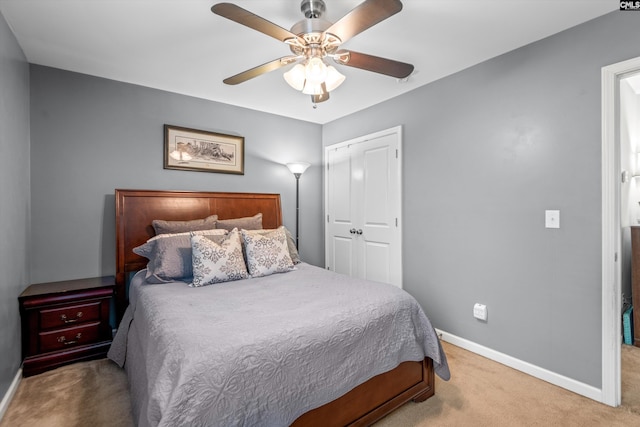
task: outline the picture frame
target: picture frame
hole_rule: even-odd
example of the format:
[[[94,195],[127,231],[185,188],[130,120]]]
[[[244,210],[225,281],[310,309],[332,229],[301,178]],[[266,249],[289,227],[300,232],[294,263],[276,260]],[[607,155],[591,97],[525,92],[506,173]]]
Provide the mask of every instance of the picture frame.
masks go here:
[[[244,137],[182,127],[164,124],[164,168],[169,169],[236,174],[244,175]]]

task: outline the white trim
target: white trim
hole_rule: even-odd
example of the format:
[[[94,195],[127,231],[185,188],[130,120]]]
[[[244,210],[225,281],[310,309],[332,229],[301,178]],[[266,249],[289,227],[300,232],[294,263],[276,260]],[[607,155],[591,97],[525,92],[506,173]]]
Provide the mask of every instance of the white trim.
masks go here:
[[[619,80],[626,74],[640,70],[640,57],[603,67],[601,72],[602,132],[601,174],[602,190],[602,342],[602,403],[615,407],[620,405],[621,399],[620,349],[621,343],[621,267],[618,261],[621,253],[620,234],[620,161],[619,156],[620,150],[617,134],[619,111]]]
[[[555,385],[597,401],[601,401],[601,390],[589,385],[556,373],[489,348],[468,340],[440,330],[435,331],[441,335],[443,340],[457,346],[517,370]]]
[[[22,368],[20,368],[17,373],[0,403],[0,422],[5,414],[13,397],[15,394],[22,378]]]

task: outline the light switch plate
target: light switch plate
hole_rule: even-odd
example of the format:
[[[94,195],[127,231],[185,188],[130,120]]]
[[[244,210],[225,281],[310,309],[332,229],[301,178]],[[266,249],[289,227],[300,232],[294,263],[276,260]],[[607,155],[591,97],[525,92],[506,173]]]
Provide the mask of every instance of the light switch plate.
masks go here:
[[[560,228],[560,211],[558,210],[546,210],[545,213],[545,227],[548,228]]]

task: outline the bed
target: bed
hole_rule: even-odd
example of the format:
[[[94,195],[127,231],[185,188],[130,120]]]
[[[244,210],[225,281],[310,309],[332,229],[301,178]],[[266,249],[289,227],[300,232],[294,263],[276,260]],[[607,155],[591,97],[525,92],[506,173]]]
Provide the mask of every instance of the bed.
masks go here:
[[[446,357],[431,325],[415,300],[403,291],[388,285],[353,279],[301,262],[286,272],[197,287],[179,280],[152,286],[145,277],[148,259],[132,252],[154,236],[153,220],[181,221],[196,220],[216,215],[218,220],[253,217],[261,213],[263,229],[277,229],[283,224],[279,194],[192,192],[144,190],[116,190],[116,315],[120,325],[108,356],[125,368],[130,379],[133,413],[137,425],[292,425],[300,426],[369,425],[409,401],[421,402],[434,395],[434,372],[446,380],[449,376]]]

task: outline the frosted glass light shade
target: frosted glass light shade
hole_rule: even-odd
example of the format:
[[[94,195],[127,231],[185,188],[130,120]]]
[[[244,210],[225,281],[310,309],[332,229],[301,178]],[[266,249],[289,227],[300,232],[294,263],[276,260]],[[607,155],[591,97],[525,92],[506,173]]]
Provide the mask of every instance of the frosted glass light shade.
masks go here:
[[[327,92],[331,92],[343,83],[346,77],[339,72],[332,66],[327,66],[327,76],[325,82]]]
[[[283,74],[284,79],[291,87],[308,95],[317,96],[325,95],[338,87],[344,82],[345,78],[335,67],[326,65],[322,59],[318,57],[311,57],[305,65],[298,64]]]
[[[303,90],[301,91],[305,94],[310,95],[320,95],[325,91],[323,91],[321,83],[319,84],[313,84],[308,81],[307,81],[304,86]]]
[[[299,174],[303,174],[311,164],[304,162],[293,162],[291,163],[287,163],[286,165],[289,169],[294,175]]]
[[[301,64],[297,64],[290,70],[283,75],[286,82],[293,88],[299,91],[303,90],[305,82],[305,67]]]
[[[308,83],[315,85],[319,85],[324,82],[327,76],[327,67],[324,63],[321,58],[315,57],[311,57],[308,61],[305,67],[305,75]]]

